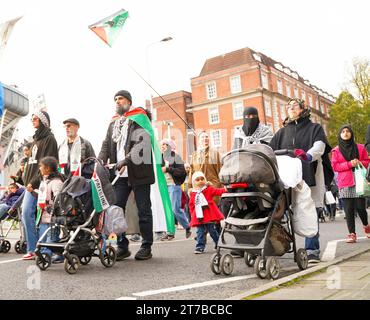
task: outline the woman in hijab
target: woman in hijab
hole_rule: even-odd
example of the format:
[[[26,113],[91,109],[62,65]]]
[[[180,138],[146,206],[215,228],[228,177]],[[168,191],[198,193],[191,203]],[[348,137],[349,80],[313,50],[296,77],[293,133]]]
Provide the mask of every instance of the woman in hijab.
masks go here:
[[[269,144],[273,136],[273,134],[268,126],[261,124],[259,118],[258,114],[258,110],[254,107],[246,107],[243,112],[243,126],[235,132],[234,140],[233,149],[244,148],[250,144]]]
[[[58,147],[57,142],[50,128],[50,118],[48,113],[44,111],[39,111],[32,115],[31,120],[34,128],[36,129],[31,147],[31,152],[28,160],[27,167],[23,180],[27,190],[24,195],[24,198],[22,204],[22,217],[25,228],[25,232],[27,244],[27,254],[23,256],[23,260],[31,260],[35,258],[35,251],[38,238],[36,227],[35,215],[37,202],[37,194],[33,191],[38,188],[42,179],[39,170],[40,160],[48,155],[58,159]]]
[[[333,149],[332,154],[332,166],[334,171],[338,173],[338,179],[339,197],[343,199],[347,225],[350,234],[347,237],[347,243],[355,243],[357,240],[355,229],[355,210],[357,211],[362,222],[364,231],[367,237],[370,238],[370,225],[368,224],[368,220],[365,201],[365,198],[357,196],[355,190],[355,179],[354,174],[355,168],[361,164],[367,168],[369,164],[370,160],[364,145],[355,143],[355,139],[352,128],[348,125],[345,125],[340,128],[338,136],[338,146]]]

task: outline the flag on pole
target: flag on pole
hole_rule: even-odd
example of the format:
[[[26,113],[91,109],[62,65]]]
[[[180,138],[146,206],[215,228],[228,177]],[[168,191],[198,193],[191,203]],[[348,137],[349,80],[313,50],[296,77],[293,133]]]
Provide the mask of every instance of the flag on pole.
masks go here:
[[[122,30],[124,24],[129,16],[128,11],[122,9],[116,13],[109,16],[97,22],[90,25],[89,28],[99,37],[107,44],[111,47]]]
[[[99,177],[97,173],[97,163],[95,163],[94,170],[91,180],[92,197],[93,203],[94,208],[96,212],[102,212],[102,211],[107,209],[110,205],[105,195],[103,190],[103,186]]]
[[[155,138],[154,131],[151,125],[151,123],[145,111],[141,108],[136,108],[128,112],[126,112],[124,116],[131,120],[135,122],[145,130],[150,136],[151,141],[154,164],[154,168],[157,188],[155,190],[159,191],[161,201],[161,211],[156,213],[162,215],[158,217],[165,225],[168,233],[175,234],[174,216],[172,212],[172,207],[168,191],[167,183],[164,174],[162,170],[162,156],[157,142]]]
[[[22,18],[22,16],[5,22],[1,24],[0,25],[0,57],[7,43],[11,33],[13,29],[15,24]]]
[[[4,89],[1,82],[0,83],[0,116],[1,118],[5,107],[4,94]]]

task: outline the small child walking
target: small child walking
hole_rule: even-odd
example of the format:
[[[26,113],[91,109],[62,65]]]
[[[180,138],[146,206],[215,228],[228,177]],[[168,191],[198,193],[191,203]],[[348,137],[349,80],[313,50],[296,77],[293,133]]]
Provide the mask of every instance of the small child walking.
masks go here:
[[[40,160],[40,171],[43,179],[39,187],[38,201],[37,204],[38,210],[41,210],[41,215],[39,227],[39,239],[51,225],[51,216],[54,200],[58,194],[61,190],[63,183],[63,177],[58,171],[58,164],[57,160],[53,157],[45,157]],[[45,242],[55,242],[59,240],[59,228],[54,228],[49,231]],[[63,262],[64,259],[63,256],[56,255],[52,257],[52,262],[55,263]],[[51,257],[52,253],[51,250],[44,248],[43,247],[42,252],[48,253]]]
[[[227,191],[223,188],[215,188],[207,183],[205,176],[202,171],[195,171],[192,176],[192,180],[193,188],[190,195],[189,206],[191,217],[190,227],[197,227],[197,241],[196,248],[194,252],[196,254],[202,254],[205,250],[206,231],[208,231],[216,246],[220,235],[215,226],[215,223],[219,222],[224,219],[223,213],[221,213],[213,199],[214,196],[220,196]]]

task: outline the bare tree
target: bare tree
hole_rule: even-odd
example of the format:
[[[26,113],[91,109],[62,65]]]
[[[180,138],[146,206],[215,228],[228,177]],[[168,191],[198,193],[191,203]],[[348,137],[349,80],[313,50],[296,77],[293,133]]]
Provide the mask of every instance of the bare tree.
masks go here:
[[[353,70],[351,74],[351,83],[354,85],[357,92],[358,98],[362,105],[367,104],[370,100],[370,60],[366,59],[360,59],[358,58],[353,60]]]

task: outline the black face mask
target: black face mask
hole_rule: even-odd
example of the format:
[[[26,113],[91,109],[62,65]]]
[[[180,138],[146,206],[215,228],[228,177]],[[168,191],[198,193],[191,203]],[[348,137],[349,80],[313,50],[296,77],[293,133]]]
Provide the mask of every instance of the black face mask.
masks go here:
[[[259,124],[258,111],[256,108],[252,107],[249,107],[245,109],[243,113],[243,121],[244,121],[242,129],[246,136],[249,136],[253,134],[257,128]],[[244,117],[248,115],[255,115],[258,117],[252,118],[246,118]]]
[[[128,105],[124,105],[126,106],[116,106],[116,113],[121,116],[123,115],[128,111],[129,111],[130,106]]]

